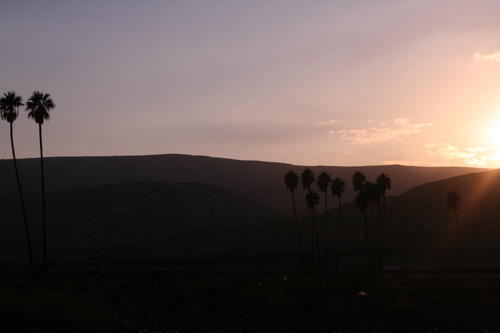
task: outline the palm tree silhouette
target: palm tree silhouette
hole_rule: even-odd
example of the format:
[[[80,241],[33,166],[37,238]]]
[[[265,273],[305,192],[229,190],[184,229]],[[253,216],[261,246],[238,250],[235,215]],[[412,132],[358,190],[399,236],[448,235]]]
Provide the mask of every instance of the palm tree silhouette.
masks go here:
[[[312,222],[311,227],[312,235],[311,239],[312,241],[312,245],[311,250],[312,248],[311,257],[311,264],[313,268],[315,264],[315,253],[314,255],[315,249],[314,245],[315,243],[315,238],[316,216],[316,207],[319,203],[319,197],[317,193],[311,190],[306,194],[306,203],[308,208],[312,213]]]
[[[285,175],[284,179],[286,187],[291,193],[293,207],[294,217],[295,215],[296,228],[298,244],[301,257],[301,263],[303,273],[305,270],[305,262],[303,246],[302,240],[301,229],[299,223],[297,211],[296,206],[295,195],[295,191],[297,187],[299,182],[299,178],[297,174],[291,170]]]
[[[458,193],[454,190],[453,190],[447,194],[447,205],[449,210],[453,211],[455,218],[456,231],[457,245],[459,261],[459,269],[461,269],[463,264],[462,252],[460,228],[458,218],[458,208],[461,201],[461,199]]]
[[[356,205],[362,214],[364,221],[365,243],[366,251],[366,255],[368,267],[371,268],[372,266],[372,261],[370,245],[370,241],[368,225],[367,216],[366,210],[370,202],[370,195],[366,188],[362,188],[358,193],[355,199]]]
[[[34,91],[32,95],[28,100],[26,104],[26,110],[28,113],[28,118],[34,119],[38,125],[39,133],[40,159],[41,173],[41,182],[42,204],[42,218],[43,240],[43,271],[47,272],[47,246],[46,215],[45,182],[43,152],[42,130],[42,126],[45,120],[49,120],[50,116],[49,111],[55,107],[55,105],[50,96],[51,95],[38,91]]]
[[[328,204],[327,206],[328,189],[331,181],[331,177],[325,172],[321,172],[317,180],[317,185],[319,190],[324,193],[325,202],[324,211],[324,247],[323,258],[324,272],[328,272],[328,263],[327,250],[328,246],[327,219],[327,214]]]
[[[368,264],[371,269],[372,264],[369,233],[367,217],[366,210],[370,202],[370,193],[366,190],[366,186],[367,182],[366,177],[363,173],[359,171],[355,171],[352,178],[352,183],[354,191],[358,193],[355,200],[356,204],[363,216],[364,222],[365,239],[366,247],[366,253]]]
[[[382,216],[380,230],[380,247],[379,264],[379,268],[383,267],[384,256],[385,236],[385,231],[387,215],[386,210],[386,192],[391,189],[391,180],[384,172],[377,177],[376,182],[377,187],[380,194],[382,198]]]
[[[341,210],[342,204],[341,197],[345,190],[345,183],[341,178],[337,177],[332,180],[330,189],[333,196],[338,198],[338,208],[337,227],[337,231],[336,254],[336,272],[340,271],[339,270],[340,250],[340,234],[341,214]]]
[[[16,179],[19,197],[20,201],[24,224],[28,249],[29,265],[31,273],[34,271],[34,264],[29,226],[20,179],[15,150],[13,134],[13,122],[17,119],[19,112],[19,107],[24,105],[21,97],[17,95],[12,91],[3,94],[5,95],[0,99],[0,118],[8,122],[10,129],[10,134],[11,148]]]
[[[315,180],[315,176],[312,170],[308,168],[306,168],[301,174],[301,179],[302,185],[304,190],[309,191],[310,191],[313,184]],[[315,221],[311,224],[312,240],[312,250],[311,248],[312,263],[310,263],[314,266],[315,251],[314,247],[315,227]]]

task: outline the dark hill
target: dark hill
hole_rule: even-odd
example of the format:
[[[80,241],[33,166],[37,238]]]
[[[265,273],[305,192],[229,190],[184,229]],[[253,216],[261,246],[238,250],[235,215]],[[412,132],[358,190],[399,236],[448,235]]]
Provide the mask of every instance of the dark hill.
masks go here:
[[[387,249],[390,255],[386,264],[402,267],[452,267],[456,265],[457,258],[455,226],[452,212],[447,209],[446,200],[447,194],[452,190],[456,190],[462,198],[458,214],[462,232],[465,265],[474,266],[494,266],[500,264],[500,170],[469,174],[424,184],[411,189],[399,196],[388,199]],[[361,216],[354,204],[344,206],[346,231],[346,236],[350,241],[347,246],[353,251],[357,248],[359,253],[362,244],[356,245],[355,239],[357,235],[363,235],[362,222]],[[377,207],[375,207],[374,214],[377,222]],[[369,210],[368,217],[372,216]]]
[[[54,191],[48,195],[48,213],[49,253],[58,261],[76,261],[97,256],[123,262],[138,260],[152,260],[151,255],[168,254],[171,259],[174,252],[179,259],[202,246],[210,252],[224,244],[223,237],[218,245],[210,235],[218,234],[223,235],[236,231],[242,233],[249,229],[265,227],[266,222],[273,219],[273,213],[254,205],[251,201],[218,186],[196,183],[124,183],[120,184],[83,187]],[[17,198],[3,196],[0,201],[1,237],[0,246],[2,250],[0,255],[5,261],[25,256],[25,239]],[[35,248],[40,250],[41,232],[40,223],[41,209],[37,194],[27,195],[27,204]],[[147,248],[155,246],[154,254]]]
[[[280,163],[247,161],[199,156],[170,154],[166,155],[101,157],[55,157],[46,159],[46,168],[47,190],[52,191],[83,186],[90,186],[131,182],[191,182],[217,185],[251,200],[256,204],[267,206],[278,212],[289,212],[289,198],[283,184],[283,176],[290,169],[300,172],[306,167]],[[483,171],[482,169],[455,167],[419,167],[395,165],[379,166],[350,167],[318,166],[311,167],[316,173],[327,171],[330,175],[344,178],[349,185],[345,197],[346,202],[352,199],[353,195],[350,184],[350,180],[354,171],[359,170],[364,172],[371,180],[383,171],[393,179],[393,189],[390,195],[397,195],[415,186],[428,182],[473,172]],[[39,187],[39,159],[21,159],[19,163],[23,186],[27,192],[37,191]],[[4,194],[16,194],[14,171],[10,160],[0,160],[0,182]],[[298,198],[302,197],[304,193],[298,193]]]
[[[250,200],[217,186],[195,183],[126,183],[59,190],[49,194],[49,241],[51,258],[57,262],[88,262],[94,255],[104,261],[143,266],[148,265],[175,267],[255,269],[255,261],[263,262],[266,270],[292,269],[297,267],[297,255],[295,234],[288,221],[276,217],[271,211],[261,208]],[[453,268],[457,262],[454,217],[446,208],[446,195],[451,190],[457,190],[463,198],[459,213],[466,266],[496,266],[500,261],[500,170],[494,170],[455,177],[420,185],[388,200],[388,215],[385,265],[403,268]],[[342,268],[365,267],[362,217],[353,204],[343,206],[342,235]],[[0,214],[2,225],[0,245],[3,261],[21,258],[25,254],[23,232],[15,196],[0,201]],[[29,195],[28,201],[36,242],[36,249],[40,249],[40,220],[38,195]],[[330,234],[329,253],[334,254],[336,213],[334,209],[329,211]],[[306,252],[310,247],[310,218],[303,218]],[[377,206],[373,215],[377,224]],[[304,212],[304,205],[299,203],[300,210]]]

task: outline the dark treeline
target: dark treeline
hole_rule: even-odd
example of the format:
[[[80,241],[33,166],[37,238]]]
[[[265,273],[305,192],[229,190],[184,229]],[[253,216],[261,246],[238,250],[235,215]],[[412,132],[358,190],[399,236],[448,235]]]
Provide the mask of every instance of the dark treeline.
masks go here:
[[[335,242],[335,271],[339,272],[342,252],[342,235],[341,231],[342,217],[342,195],[345,190],[346,182],[339,177],[333,178],[326,172],[321,172],[316,179],[312,169],[306,168],[299,176],[305,191],[305,202],[307,210],[310,214],[310,239],[309,256],[304,253],[304,240],[306,236],[306,232],[297,213],[296,190],[299,183],[299,178],[298,174],[291,170],[285,175],[285,183],[287,190],[291,193],[293,211],[295,220],[298,245],[300,254],[302,270],[306,270],[305,257],[309,258],[309,267],[311,271],[322,271],[326,273],[330,267],[328,249],[330,244]],[[367,270],[383,270],[385,264],[386,242],[387,206],[386,194],[391,188],[391,178],[384,173],[377,176],[374,182],[367,179],[366,175],[359,171],[355,171],[351,180],[352,186],[356,194],[355,204],[361,215],[363,223],[363,235],[357,238],[364,243],[365,266]],[[448,196],[447,201],[448,208],[454,213],[458,255],[458,267],[461,268],[463,264],[460,228],[457,211],[460,201],[460,197],[456,191],[451,191]],[[324,206],[323,217],[323,246],[319,246],[317,208],[320,204],[320,196],[318,192],[322,194]],[[329,214],[328,199],[330,195],[332,199],[337,199],[337,214],[335,222]],[[335,240],[328,238],[331,223],[336,223],[335,231],[336,235]]]

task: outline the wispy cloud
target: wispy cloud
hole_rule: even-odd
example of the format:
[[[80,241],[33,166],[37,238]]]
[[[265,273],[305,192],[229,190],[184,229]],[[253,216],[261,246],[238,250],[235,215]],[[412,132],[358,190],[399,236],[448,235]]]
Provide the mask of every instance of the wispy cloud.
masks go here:
[[[339,136],[344,141],[356,144],[367,144],[375,142],[382,142],[401,139],[407,136],[419,133],[425,128],[434,125],[431,123],[415,123],[406,118],[398,118],[388,121],[381,121],[369,120],[370,126],[365,128],[347,129],[331,129],[328,133]]]
[[[497,51],[487,54],[489,53],[480,53],[476,52],[473,57],[475,61],[485,61],[500,62],[500,50],[497,50]]]
[[[338,124],[341,120],[337,119],[329,119],[331,120],[323,121],[318,122],[318,125],[321,126],[329,126]]]
[[[449,143],[429,143],[424,146],[425,151],[428,155],[442,158],[446,160],[461,160],[467,164],[480,167],[487,166],[493,162],[495,162],[500,166],[500,154],[492,151],[487,148],[479,146],[477,147],[460,148]]]

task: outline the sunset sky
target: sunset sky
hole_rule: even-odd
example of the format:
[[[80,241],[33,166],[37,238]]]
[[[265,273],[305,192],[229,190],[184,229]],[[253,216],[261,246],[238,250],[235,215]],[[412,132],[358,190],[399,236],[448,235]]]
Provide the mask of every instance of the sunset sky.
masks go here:
[[[349,165],[384,164],[500,166],[500,1],[419,0],[415,1],[237,1],[233,0],[125,1],[3,1],[0,13],[0,92],[14,90],[26,99],[34,89],[51,93],[57,106],[44,128],[45,148],[47,156],[128,155],[179,153],[308,164]],[[38,153],[36,125],[23,114],[14,126],[18,157],[35,157]],[[0,126],[0,158],[11,158],[8,125],[5,121]]]

